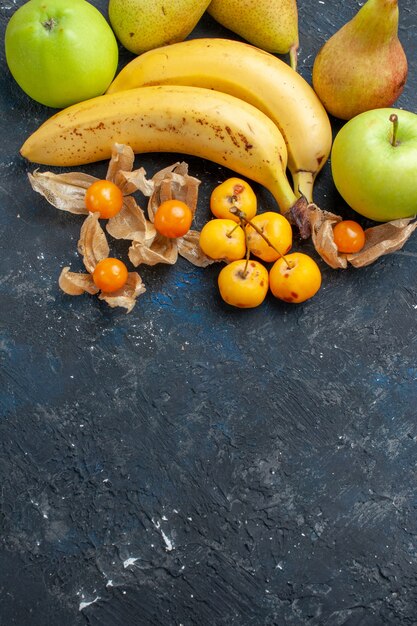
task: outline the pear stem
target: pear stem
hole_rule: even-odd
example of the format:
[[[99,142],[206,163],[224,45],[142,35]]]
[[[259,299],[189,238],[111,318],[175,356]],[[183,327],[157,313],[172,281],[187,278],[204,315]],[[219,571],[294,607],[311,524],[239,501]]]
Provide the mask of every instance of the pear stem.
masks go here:
[[[290,270],[292,266],[286,258],[276,247],[262,231],[259,227],[250,220],[246,218],[244,213],[236,207],[232,207],[228,210],[232,213],[238,216],[242,222],[251,226],[265,241],[269,246],[275,250],[279,256],[279,258],[283,259],[287,266]],[[247,246],[247,250],[250,248]],[[245,231],[246,234],[246,228]]]
[[[397,114],[391,114],[389,118],[390,122],[392,122],[393,126],[392,132],[391,143],[391,144],[394,148],[397,144],[398,123],[398,118]]]

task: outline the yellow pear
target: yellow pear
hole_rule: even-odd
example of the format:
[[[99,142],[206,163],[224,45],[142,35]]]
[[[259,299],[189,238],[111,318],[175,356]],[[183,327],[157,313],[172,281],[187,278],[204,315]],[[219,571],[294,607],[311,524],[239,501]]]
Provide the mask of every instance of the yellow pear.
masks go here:
[[[407,58],[398,37],[398,29],[399,17],[398,0],[368,0],[351,20],[347,23],[326,42],[319,52],[314,62],[312,78],[314,89],[328,112],[337,118],[348,120],[360,113],[372,109],[389,107],[397,100],[403,89],[407,76]]]
[[[205,11],[210,0],[110,0],[108,9],[110,22],[116,36],[125,48],[137,55],[154,48],[176,42],[183,41],[191,32]]]
[[[271,53],[284,54],[289,53],[291,66],[296,70],[297,60],[297,52],[299,43],[298,24],[298,14],[296,0],[212,0],[207,10],[214,19],[226,28],[239,35],[247,41],[258,47]]]

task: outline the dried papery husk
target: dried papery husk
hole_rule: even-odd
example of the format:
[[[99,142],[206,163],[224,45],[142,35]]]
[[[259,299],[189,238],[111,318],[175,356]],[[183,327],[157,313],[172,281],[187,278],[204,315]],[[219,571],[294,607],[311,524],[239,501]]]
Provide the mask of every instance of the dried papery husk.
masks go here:
[[[197,207],[199,180],[188,175],[188,164],[184,162],[177,162],[157,172],[151,180],[147,179],[144,168],[133,169],[135,157],[133,150],[127,145],[115,143],[105,179],[112,181],[121,189],[124,196],[122,209],[117,215],[107,221],[106,228],[108,234],[116,239],[131,240],[130,258],[136,266],[143,263],[154,265],[158,263],[174,264],[178,257],[177,243],[158,234],[153,225],[154,212],[162,202],[169,199],[177,199],[186,203],[194,214]],[[73,172],[62,174],[36,172],[28,176],[34,190],[40,193],[55,207],[72,213],[88,215],[85,203],[85,193],[89,186],[99,179],[81,172]],[[94,267],[108,249],[104,233],[98,223],[98,215],[84,223],[80,237],[79,250],[83,256],[86,269],[90,272],[94,271]],[[138,191],[148,198],[148,218],[131,194]],[[199,255],[194,255],[189,251],[184,253],[199,262]]]
[[[80,295],[85,292],[96,295],[99,291],[95,284],[92,275],[98,262],[109,256],[109,248],[105,234],[98,221],[99,213],[89,214],[85,220],[81,229],[78,250],[83,256],[83,262],[89,274],[70,272],[68,266],[62,270],[59,281],[59,285],[64,292],[70,295]],[[129,313],[135,305],[137,297],[146,291],[141,278],[137,272],[129,272],[127,281],[122,288],[113,293],[100,292],[99,299],[106,301],[110,307],[124,307]]]
[[[85,193],[89,186],[97,180],[99,180],[95,177],[81,172],[74,172],[58,174],[50,172],[40,172],[36,169],[33,173],[29,173],[28,177],[31,185],[34,190],[44,196],[51,205],[60,210],[75,214],[87,214],[88,211],[85,205]]]
[[[115,178],[115,183],[122,191],[124,195],[132,194],[137,191],[141,192],[145,196],[151,196],[154,190],[154,186],[152,182],[146,178],[146,170],[142,167],[131,172],[129,171],[119,171]]]
[[[135,159],[135,155],[131,147],[127,145],[118,143],[114,143],[112,149],[112,153],[110,158],[106,175],[106,179],[115,182],[117,176],[120,171],[132,171]]]
[[[151,196],[154,190],[154,183],[146,178],[146,172],[143,167],[133,170],[135,155],[131,147],[127,145],[115,143],[113,147],[112,154],[106,175],[106,179],[116,184],[121,190],[124,195],[129,195],[139,190],[144,196]]]
[[[188,164],[184,162],[177,162],[168,167],[161,170],[153,176],[154,191],[149,200],[147,209],[150,222],[153,223],[156,211],[161,204],[167,200],[175,199],[186,203],[194,215],[197,208],[198,192],[200,180],[188,175]],[[134,265],[145,263],[152,265],[159,263],[173,264],[177,261],[179,248],[182,238],[175,240],[163,236],[158,233],[147,250],[133,241],[129,253],[129,258]],[[191,250],[193,244],[189,243],[187,251],[183,245],[184,257],[189,258],[193,256]],[[194,260],[198,262],[198,257],[194,254]]]
[[[180,162],[178,161],[158,171],[153,175],[152,180],[155,184],[155,188],[159,187],[162,181],[170,176],[173,172],[180,176],[188,176],[188,165],[185,161]]]
[[[177,162],[157,172],[152,179],[154,190],[149,200],[147,209],[149,220],[139,215],[134,207],[130,207],[130,214],[125,213],[128,220],[132,217],[136,226],[135,231],[130,233],[135,236],[128,237],[133,241],[129,250],[129,258],[133,265],[137,266],[141,264],[154,265],[161,263],[166,264],[174,264],[178,257],[178,240],[168,238],[156,232],[153,226],[155,212],[162,202],[171,199],[176,199],[186,202],[194,215],[197,207],[199,180],[188,175],[188,164],[184,162]],[[113,234],[113,225],[109,224],[111,229],[110,233]],[[122,234],[127,235],[127,227],[126,231],[122,230]]]
[[[115,239],[121,239],[139,242],[143,245],[151,245],[156,235],[156,230],[154,226],[146,217],[144,212],[138,205],[132,196],[128,196],[124,198],[123,207],[119,213],[108,221],[106,227],[107,232]]]
[[[142,264],[155,265],[159,263],[174,264],[177,260],[180,248],[182,256],[198,267],[205,267],[214,262],[203,254],[199,246],[199,232],[191,231],[180,239],[170,239],[159,234],[153,224],[154,213],[162,201],[175,198],[186,203],[194,215],[197,207],[199,180],[188,175],[188,163],[178,162],[156,173],[152,179],[148,180],[144,168],[133,169],[135,156],[130,146],[115,143],[113,148],[106,175],[106,179],[115,183],[121,190],[124,196],[122,209],[117,215],[107,221],[106,230],[113,238],[130,240],[129,258],[135,266]],[[99,178],[79,172],[58,174],[35,171],[29,178],[32,188],[46,198],[50,204],[61,210],[76,214],[87,215],[81,228],[78,247],[88,274],[72,272],[68,266],[62,269],[59,279],[59,287],[69,295],[96,294],[111,307],[124,307],[128,313],[134,308],[138,296],[147,291],[138,272],[129,272],[126,284],[118,292],[108,293],[100,292],[94,282],[92,274],[98,262],[108,257],[110,250],[105,233],[99,222],[100,213],[89,213],[85,205],[85,192]],[[132,195],[137,191],[150,198],[148,205],[149,220]]]
[[[100,179],[94,176],[78,172],[70,172],[59,174],[51,172],[40,172],[36,170],[28,175],[30,183],[34,190],[44,196],[51,205],[61,210],[76,214],[89,214],[85,204],[85,192],[92,184]],[[122,144],[114,144],[112,156],[109,162],[106,179],[118,185],[125,197],[138,191],[147,197],[151,196],[154,190],[154,183],[146,178],[146,172],[143,167],[132,171],[135,155],[130,147]]]
[[[309,215],[311,230],[311,235],[314,246],[317,252],[320,256],[328,265],[334,269],[345,269],[347,266],[347,261],[344,255],[339,254],[337,247],[334,241],[333,232],[333,227],[343,219],[340,216],[323,210],[316,205],[310,204],[310,210]]]
[[[323,210],[315,205],[310,205],[310,220],[313,242],[316,250],[323,260],[331,267],[335,269],[346,269],[349,264],[357,268],[364,267],[371,264],[381,257],[401,249],[417,227],[417,222],[414,217],[390,221],[365,229],[365,244],[360,252],[349,254],[339,253],[334,241],[333,228],[337,222],[342,221],[342,217]]]
[[[172,199],[176,199],[186,203],[194,215],[197,207],[198,195],[198,191],[201,181],[194,177],[188,175],[188,164],[184,162],[178,162],[156,173],[152,178],[154,185],[154,191],[148,203],[148,216],[151,222],[153,222],[156,211],[162,202]]]
[[[195,266],[204,268],[219,261],[211,259],[203,253],[199,244],[200,232],[195,230],[189,230],[187,234],[182,237],[177,239],[178,253]]]
[[[109,256],[109,246],[104,232],[99,223],[99,213],[90,213],[83,223],[80,233],[80,237],[78,243],[78,251],[83,257],[83,263],[89,273],[93,273],[97,263]]]
[[[142,264],[146,264],[152,266],[160,263],[173,265],[177,261],[178,255],[178,247],[176,239],[170,239],[158,233],[150,246],[144,245],[137,241],[133,241],[129,249],[128,255],[132,264],[136,267]]]
[[[86,293],[93,295],[97,294],[99,291],[94,282],[91,274],[71,272],[69,267],[64,267],[61,272],[59,279],[59,285],[62,291],[69,295],[76,296]]]
[[[127,313],[131,312],[135,305],[138,297],[147,291],[138,272],[129,272],[127,281],[121,289],[111,293],[102,292],[98,295],[99,299],[105,301],[111,308],[118,307],[125,308]]]
[[[106,229],[109,234],[116,239],[126,239],[132,242],[129,252],[129,258],[135,267],[142,264],[151,265],[162,263],[172,265],[177,261],[178,255],[177,243],[157,233],[153,224],[154,213],[163,200],[175,198],[188,203],[194,215],[197,207],[199,180],[188,175],[188,164],[184,162],[177,162],[161,170],[154,175],[148,189],[142,187],[141,191],[145,195],[152,186],[152,194],[148,204],[148,213],[150,219],[146,218],[145,212],[139,206],[132,196],[125,197],[123,207],[119,214],[108,221]],[[125,176],[126,172],[119,172],[117,174]],[[130,152],[127,151],[126,158],[127,160]]]
[[[365,230],[365,246],[360,252],[347,255],[347,259],[350,264],[357,268],[364,267],[371,264],[382,256],[395,252],[401,249],[416,229],[417,225],[415,218],[407,218],[403,219],[395,220],[372,227]]]
[[[299,234],[302,239],[307,239],[312,235],[311,231],[310,212],[316,208],[315,203],[309,203],[305,197],[301,195],[286,215],[291,224],[297,227]]]
[[[64,267],[59,278],[59,286],[67,295],[76,296],[86,293],[93,295],[99,294],[99,299],[105,301],[111,308],[120,307],[125,308],[127,313],[131,312],[135,305],[138,297],[147,291],[138,272],[129,272],[127,281],[123,287],[115,292],[109,293],[99,291],[94,282],[91,274],[79,273],[71,272],[69,267]]]

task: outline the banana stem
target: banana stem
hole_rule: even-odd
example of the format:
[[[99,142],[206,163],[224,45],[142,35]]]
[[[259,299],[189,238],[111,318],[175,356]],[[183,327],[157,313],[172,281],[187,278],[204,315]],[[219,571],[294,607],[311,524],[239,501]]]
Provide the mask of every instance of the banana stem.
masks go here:
[[[298,171],[293,174],[292,175],[294,191],[297,196],[303,196],[307,199],[308,203],[313,203],[313,190],[315,175],[311,171],[301,170],[303,171]]]
[[[262,231],[259,227],[250,220],[246,218],[244,213],[235,206],[229,209],[231,213],[238,216],[244,224],[248,224],[264,239],[267,244],[276,251],[280,258],[284,260],[289,270],[292,267],[290,263],[287,259],[276,247]],[[246,229],[245,230],[246,241],[248,242],[248,239]],[[247,262],[245,266],[246,271],[248,260],[248,253],[247,256]],[[249,250],[249,246],[247,244],[247,251]]]

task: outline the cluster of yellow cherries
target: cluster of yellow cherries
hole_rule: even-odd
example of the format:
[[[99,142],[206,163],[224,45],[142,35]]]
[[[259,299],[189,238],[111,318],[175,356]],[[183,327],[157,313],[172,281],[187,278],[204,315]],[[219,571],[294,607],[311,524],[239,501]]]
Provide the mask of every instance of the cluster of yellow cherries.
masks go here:
[[[227,261],[218,276],[219,291],[223,300],[229,304],[241,308],[252,308],[260,305],[266,299],[269,289],[275,297],[288,303],[301,303],[314,296],[321,287],[321,272],[316,262],[309,256],[300,252],[290,252],[292,245],[292,229],[288,220],[282,215],[276,212],[268,211],[257,215],[257,199],[253,190],[246,181],[236,178],[230,178],[215,188],[210,196],[210,208],[215,218],[206,223],[200,234],[200,247],[209,258]],[[263,263],[272,263],[272,267],[268,270]]]

